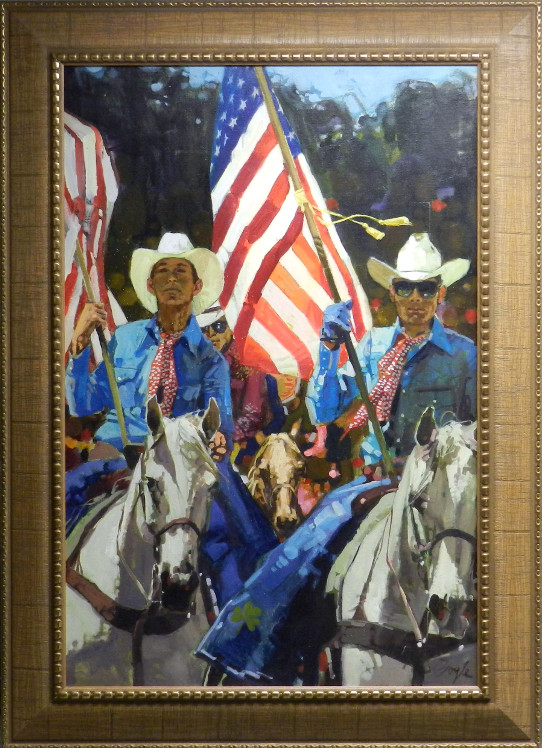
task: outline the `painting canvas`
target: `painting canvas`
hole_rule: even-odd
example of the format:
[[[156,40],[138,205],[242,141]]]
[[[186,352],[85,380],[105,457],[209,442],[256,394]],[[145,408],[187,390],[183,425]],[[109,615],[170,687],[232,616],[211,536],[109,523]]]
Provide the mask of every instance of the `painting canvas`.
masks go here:
[[[65,468],[66,535],[65,678],[67,687],[314,686],[345,687],[476,686],[477,348],[477,66],[386,65],[242,67],[66,65],[64,70]]]

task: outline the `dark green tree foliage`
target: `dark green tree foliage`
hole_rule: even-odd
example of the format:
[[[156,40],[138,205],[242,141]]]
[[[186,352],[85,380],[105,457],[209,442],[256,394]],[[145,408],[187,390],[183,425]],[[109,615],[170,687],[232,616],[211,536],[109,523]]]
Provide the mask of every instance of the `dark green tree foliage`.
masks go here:
[[[356,121],[343,98],[314,101],[315,97],[291,85],[286,70],[273,85],[287,117],[298,136],[307,159],[331,209],[346,215],[360,213],[382,218],[404,215],[412,219],[416,231],[428,230],[446,259],[460,255],[475,261],[476,235],[476,94],[471,76],[459,73],[441,86],[406,79],[397,89],[393,100],[380,104],[373,115],[365,112]],[[127,270],[131,253],[138,246],[155,247],[164,231],[186,231],[195,245],[211,246],[212,218],[208,179],[218,88],[212,79],[198,88],[190,87],[186,68],[165,66],[143,67],[129,66],[91,68],[67,67],[65,79],[65,106],[68,111],[99,128],[118,174],[120,186],[107,241],[106,276],[130,320],[144,315],[129,286]],[[368,256],[375,255],[392,264],[410,229],[386,228],[386,237],[378,243],[353,223],[341,223],[337,228],[369,295],[385,299],[385,292],[367,277],[365,266]]]
[[[388,189],[384,209],[385,214],[407,215],[414,221],[416,230],[430,230],[434,241],[445,256],[456,256],[466,252],[472,256],[476,245],[475,207],[476,195],[476,101],[470,90],[470,79],[466,76],[458,76],[457,81],[449,82],[437,87],[432,84],[415,81],[406,81],[399,86],[395,100],[382,121],[386,142],[396,144],[399,156],[390,166]],[[441,209],[432,203],[441,195],[446,207]]]

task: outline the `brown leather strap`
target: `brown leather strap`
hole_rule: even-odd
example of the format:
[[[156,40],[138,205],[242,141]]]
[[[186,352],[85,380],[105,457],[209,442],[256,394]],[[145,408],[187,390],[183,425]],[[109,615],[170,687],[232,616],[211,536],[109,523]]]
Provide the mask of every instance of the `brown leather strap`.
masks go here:
[[[155,538],[157,539],[169,530],[175,527],[179,526],[183,526],[190,527],[196,534],[199,539],[201,534],[199,529],[195,523],[187,517],[183,517],[181,518],[173,519],[165,525],[165,526],[155,533]]]
[[[436,635],[428,635],[423,645],[419,647],[412,632],[407,632],[367,621],[351,620],[339,622],[338,632],[335,639],[339,646],[352,645],[363,648],[371,649],[382,655],[386,655],[406,664],[410,665],[450,652],[466,642],[452,637],[443,637]]]
[[[119,604],[99,589],[95,584],[84,577],[67,564],[66,567],[66,583],[84,597],[99,615],[103,617],[108,623],[120,629],[132,632],[136,623],[145,611],[129,608]]]

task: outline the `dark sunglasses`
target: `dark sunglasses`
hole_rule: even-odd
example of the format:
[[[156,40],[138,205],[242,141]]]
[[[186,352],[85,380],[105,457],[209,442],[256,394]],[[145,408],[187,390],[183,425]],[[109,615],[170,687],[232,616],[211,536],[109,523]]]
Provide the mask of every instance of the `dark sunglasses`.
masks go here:
[[[228,324],[226,320],[219,320],[207,326],[200,328],[204,334],[208,333],[212,329],[216,333],[222,333],[226,331]]]
[[[433,280],[429,280],[418,282],[414,282],[403,280],[394,280],[392,283],[395,293],[402,298],[407,298],[411,296],[414,290],[416,289],[421,298],[426,299],[433,298],[439,290],[441,284],[438,282]]]

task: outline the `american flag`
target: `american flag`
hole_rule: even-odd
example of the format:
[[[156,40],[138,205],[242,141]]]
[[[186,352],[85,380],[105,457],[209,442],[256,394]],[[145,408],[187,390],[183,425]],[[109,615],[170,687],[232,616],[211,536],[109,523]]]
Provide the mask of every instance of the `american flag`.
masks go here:
[[[271,373],[289,374],[308,380],[317,359],[323,310],[334,301],[303,213],[295,196],[254,70],[250,67],[232,67],[225,69],[219,97],[210,170],[211,194],[214,218],[213,247],[225,267],[225,287],[219,300],[235,336],[243,363]],[[341,298],[353,300],[352,319],[353,336],[358,342],[372,321],[367,299],[348,256],[334,227],[319,225],[320,232],[333,276]],[[325,201],[302,152],[299,141],[288,123],[277,98],[271,93],[300,179],[309,202],[321,209],[325,209]]]
[[[77,318],[88,299],[79,265],[75,256],[78,241],[84,255],[93,290],[94,301],[102,301],[108,314],[109,326],[106,337],[120,324],[126,323],[126,317],[111,291],[106,287],[104,275],[104,255],[105,241],[109,222],[118,192],[118,183],[110,157],[105,148],[101,135],[96,128],[65,112],[64,117],[64,169],[65,273],[64,300],[65,326],[65,353],[67,351]],[[93,353],[96,364],[103,358],[98,340],[92,340]]]

